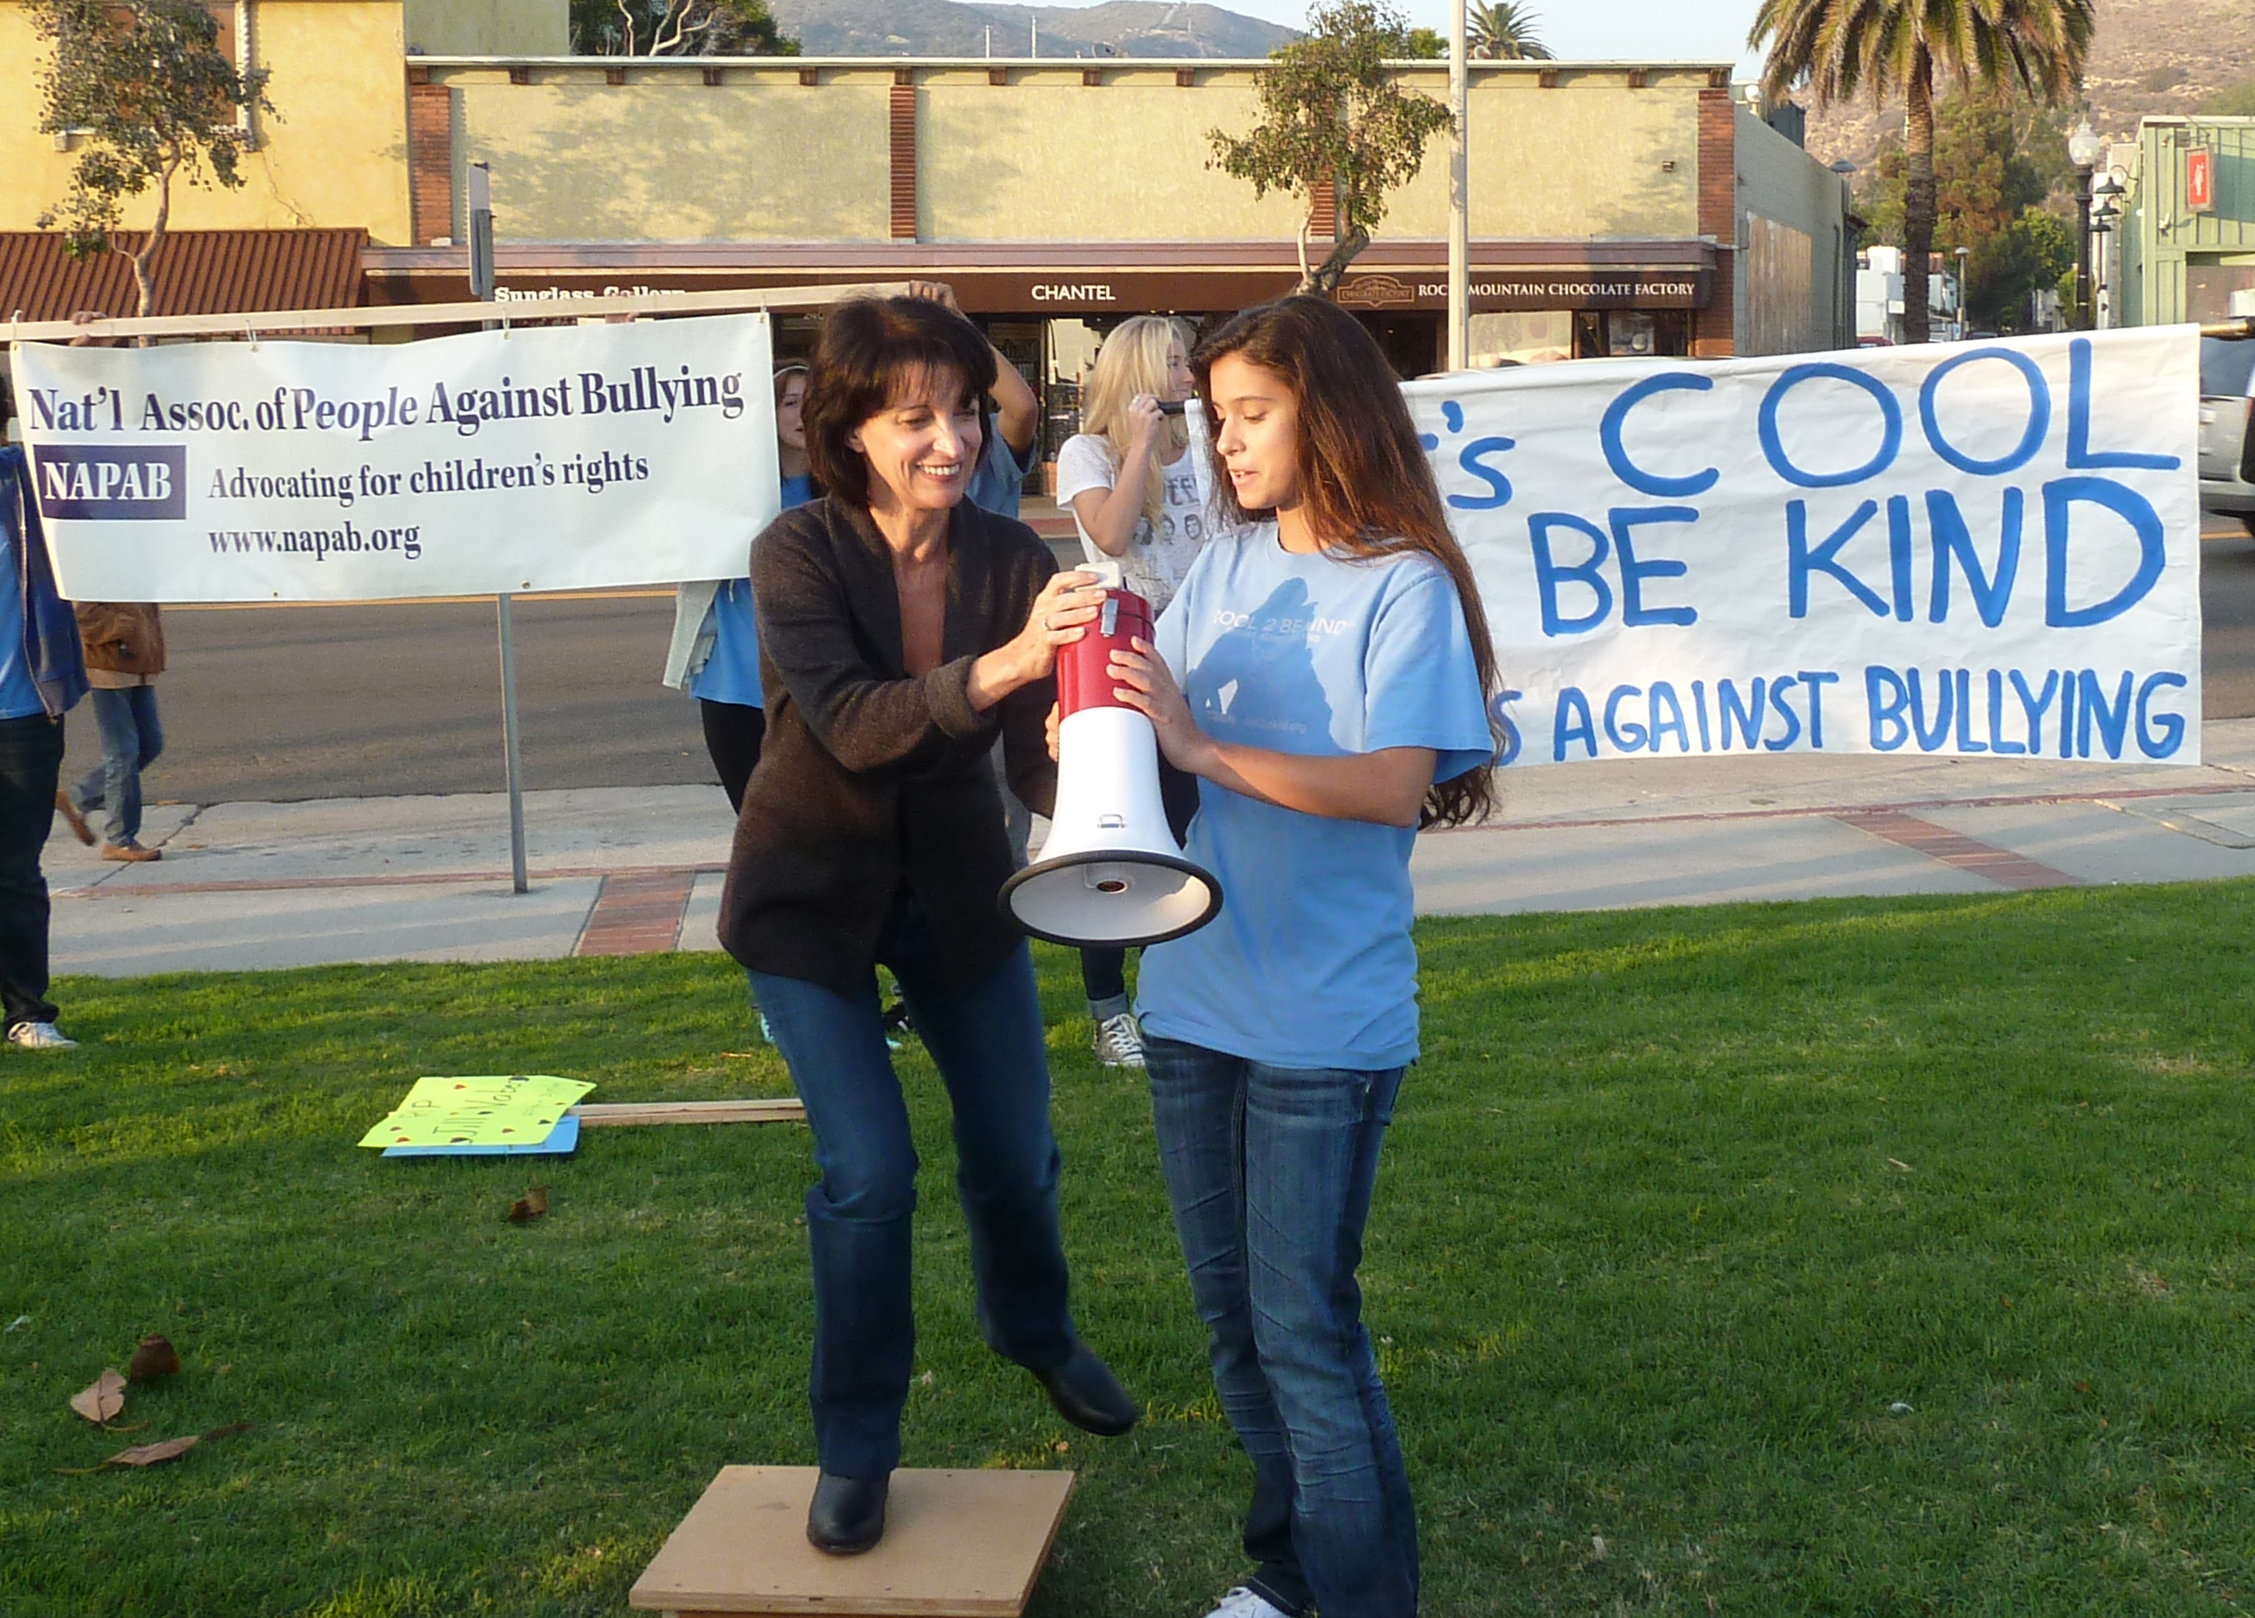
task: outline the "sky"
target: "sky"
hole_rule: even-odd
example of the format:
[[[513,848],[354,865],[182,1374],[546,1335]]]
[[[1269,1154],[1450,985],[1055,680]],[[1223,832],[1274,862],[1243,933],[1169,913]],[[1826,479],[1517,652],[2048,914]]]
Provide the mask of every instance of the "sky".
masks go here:
[[[1739,78],[1756,76],[1759,59],[1746,51],[1745,42],[1757,5],[1756,0],[1528,0],[1527,8],[1536,20],[1536,35],[1558,59],[1731,61],[1739,64]],[[1305,25],[1307,0],[1213,0],[1224,8],[1292,26]],[[1394,0],[1415,25],[1429,26],[1446,34],[1449,22],[1449,0]]]

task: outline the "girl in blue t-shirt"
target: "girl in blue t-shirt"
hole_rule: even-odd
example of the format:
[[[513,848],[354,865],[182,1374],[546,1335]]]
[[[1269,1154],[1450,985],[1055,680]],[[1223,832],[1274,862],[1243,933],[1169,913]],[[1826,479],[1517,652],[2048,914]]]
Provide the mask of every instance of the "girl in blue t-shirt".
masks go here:
[[[1324,1618],[1406,1618],[1418,1604],[1417,1536],[1408,1479],[1361,1311],[1356,1273],[1383,1134],[1405,1069],[1419,1052],[1409,856],[1418,827],[1476,819],[1489,808],[1494,745],[1485,698],[1498,686],[1484,613],[1393,374],[1376,343],[1354,318],[1322,299],[1293,297],[1238,315],[1194,356],[1224,516],[1244,525],[1205,548],[1148,642],[1112,661],[1124,697],[1150,716],[1167,760],[1201,779],[1187,855],[1218,876],[1226,902],[1206,929],[1145,951],[1138,996],[1163,1166],[1222,1404],[1256,1468],[1245,1546],[1257,1569],[1214,1610],[1231,1618],[1274,1618],[1318,1607]]]
[[[760,685],[759,646],[750,580],[688,582],[677,587],[677,615],[667,680],[696,698],[708,752],[733,811],[740,810],[745,788],[759,757],[765,731],[764,701]],[[773,376],[781,505],[785,511],[815,498],[805,447],[803,410],[808,367],[792,361],[776,368]]]

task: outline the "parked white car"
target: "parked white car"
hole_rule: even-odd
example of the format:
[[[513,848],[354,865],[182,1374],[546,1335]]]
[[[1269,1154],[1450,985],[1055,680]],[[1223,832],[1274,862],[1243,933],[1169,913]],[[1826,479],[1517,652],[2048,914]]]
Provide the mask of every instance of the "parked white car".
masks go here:
[[[2255,432],[2251,432],[2251,417],[2255,417],[2255,340],[2201,339],[2199,442],[2200,503],[2203,513],[2235,517],[2255,533]]]

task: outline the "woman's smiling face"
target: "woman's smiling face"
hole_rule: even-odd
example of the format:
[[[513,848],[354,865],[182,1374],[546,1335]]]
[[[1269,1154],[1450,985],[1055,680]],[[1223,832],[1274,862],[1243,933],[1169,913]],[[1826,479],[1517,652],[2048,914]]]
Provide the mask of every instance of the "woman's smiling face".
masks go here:
[[[1234,353],[1215,360],[1207,378],[1217,416],[1215,448],[1233,485],[1239,507],[1244,511],[1293,510],[1301,503],[1301,480],[1298,460],[1297,403],[1286,379]]]
[[[947,509],[961,501],[983,445],[977,398],[957,372],[921,370],[904,375],[886,407],[863,421],[847,437],[848,446],[863,456],[869,468],[871,508],[909,511]]]

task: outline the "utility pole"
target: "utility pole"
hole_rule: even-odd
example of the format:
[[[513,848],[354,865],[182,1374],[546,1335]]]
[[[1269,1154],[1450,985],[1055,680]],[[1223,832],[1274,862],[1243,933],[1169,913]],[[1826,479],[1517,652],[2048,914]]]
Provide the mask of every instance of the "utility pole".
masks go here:
[[[1450,155],[1450,207],[1447,274],[1448,286],[1447,370],[1462,370],[1469,365],[1468,124],[1468,78],[1466,0],[1452,0],[1450,23],[1450,96],[1453,127]]]
[[[513,893],[522,894],[529,892],[521,772],[521,752],[513,624],[513,598],[508,592],[496,595],[505,754],[505,770],[509,804]],[[481,160],[467,167],[469,266],[472,298],[490,302],[496,295],[496,273],[489,165]],[[491,331],[496,323],[487,320],[484,328]]]

